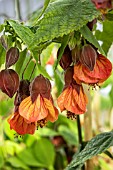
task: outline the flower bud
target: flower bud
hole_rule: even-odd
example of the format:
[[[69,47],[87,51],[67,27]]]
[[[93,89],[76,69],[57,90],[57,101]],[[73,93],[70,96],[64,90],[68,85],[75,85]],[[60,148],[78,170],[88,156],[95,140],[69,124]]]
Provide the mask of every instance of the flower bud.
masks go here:
[[[19,77],[17,73],[13,70],[12,69],[8,69],[6,70],[2,70],[0,73],[0,89],[1,89],[3,93],[7,94],[11,99],[17,90],[19,86]]]
[[[91,71],[93,71],[94,67],[96,62],[97,54],[95,50],[91,45],[87,44],[88,45],[84,45],[82,48],[82,50],[80,58],[80,62],[84,65]]]
[[[46,78],[41,75],[38,76],[34,79],[30,85],[30,93],[32,101],[33,103],[35,101],[39,94],[40,94],[44,97],[48,99],[50,98],[51,86],[50,81]]]
[[[72,57],[71,52],[68,46],[65,48],[65,49],[63,54],[59,62],[61,67],[65,70],[69,67],[72,62]],[[58,53],[59,55],[59,50]]]
[[[18,48],[14,47],[12,47],[7,51],[6,56],[6,68],[8,68],[16,63],[19,58],[19,52]]]

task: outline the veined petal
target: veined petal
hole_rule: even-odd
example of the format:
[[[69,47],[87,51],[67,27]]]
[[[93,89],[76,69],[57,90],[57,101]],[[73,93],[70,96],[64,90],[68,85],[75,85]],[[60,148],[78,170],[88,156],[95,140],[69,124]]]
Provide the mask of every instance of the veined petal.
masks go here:
[[[24,99],[21,103],[19,107],[19,114],[25,118],[26,119],[30,121],[31,122],[37,121],[43,119],[47,116],[48,112],[48,111],[45,106],[44,102],[41,96],[39,94],[38,96],[34,103],[32,103],[31,98],[30,96]]]
[[[65,110],[64,103],[64,101],[68,91],[67,87],[60,95],[57,100],[58,107],[60,108],[61,112]]]
[[[58,116],[58,111],[56,107],[55,107],[51,101],[45,98],[44,97],[44,100],[45,104],[47,110],[48,108],[48,114],[46,119],[52,121],[50,122],[55,122],[53,121],[57,120]]]
[[[35,122],[31,123],[26,123],[25,119],[18,113],[20,112],[15,112],[17,113],[13,113],[15,114],[8,119],[8,123],[10,124],[10,129],[14,129],[17,133],[21,135],[28,134],[34,134],[34,133],[36,129],[36,123]]]
[[[82,85],[80,88],[80,92],[78,95],[77,93],[74,88],[73,91],[73,95],[76,102],[78,106],[81,110],[85,112],[86,110],[86,106],[88,102],[87,96],[85,94],[83,90]]]

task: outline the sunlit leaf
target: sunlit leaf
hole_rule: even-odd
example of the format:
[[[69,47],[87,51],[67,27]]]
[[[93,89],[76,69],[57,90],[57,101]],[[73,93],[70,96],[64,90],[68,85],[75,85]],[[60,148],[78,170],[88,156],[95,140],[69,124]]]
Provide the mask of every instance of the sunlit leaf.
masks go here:
[[[36,33],[29,47],[32,49],[33,49],[39,44],[55,38],[56,37],[62,36],[68,34],[73,31],[76,30],[78,30],[89,21],[91,21],[100,14],[95,8],[93,4],[90,0],[64,0],[60,0],[50,3],[49,4],[45,11],[44,15],[43,16],[39,21],[39,25],[38,23],[39,28],[38,28]]]

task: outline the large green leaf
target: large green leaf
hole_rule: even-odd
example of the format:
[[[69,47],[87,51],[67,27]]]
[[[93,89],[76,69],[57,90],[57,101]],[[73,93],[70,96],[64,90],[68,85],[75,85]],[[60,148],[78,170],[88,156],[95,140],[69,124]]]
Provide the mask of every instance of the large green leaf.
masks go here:
[[[39,44],[55,38],[56,37],[62,36],[71,32],[75,30],[78,30],[89,21],[91,21],[96,17],[98,17],[100,13],[97,11],[93,4],[90,0],[64,0],[57,0],[57,1],[50,3],[49,4],[43,16],[39,21],[38,25],[39,27],[29,47],[29,48],[33,49]]]
[[[70,170],[74,169],[77,170],[79,166],[85,162],[87,160],[98,154],[102,153],[103,152],[108,148],[111,146],[113,146],[113,131],[109,132],[102,133],[96,136],[90,140],[82,151],[75,155],[71,163],[67,166],[66,170]]]
[[[21,39],[25,44],[29,46],[31,42],[31,40],[32,40],[34,35],[32,31],[27,27],[23,25],[18,23],[18,22],[12,20],[8,20],[8,23],[12,26],[16,33]]]
[[[39,163],[34,156],[33,151],[32,153],[32,148],[28,148],[24,150],[17,155],[17,156],[22,162],[28,166],[37,167],[39,167],[43,165]]]
[[[54,147],[50,141],[47,139],[43,138],[38,140],[37,141],[34,145],[33,152],[34,150],[34,155],[35,155],[38,162],[44,166],[42,167],[44,167],[50,170],[54,169],[53,167],[55,158],[55,154]]]
[[[103,24],[103,31],[97,30],[95,36],[96,34],[96,38],[101,41],[103,42],[102,47],[106,54],[107,54],[108,51],[110,47],[113,42],[113,28],[112,30],[113,26],[113,21],[104,21]]]

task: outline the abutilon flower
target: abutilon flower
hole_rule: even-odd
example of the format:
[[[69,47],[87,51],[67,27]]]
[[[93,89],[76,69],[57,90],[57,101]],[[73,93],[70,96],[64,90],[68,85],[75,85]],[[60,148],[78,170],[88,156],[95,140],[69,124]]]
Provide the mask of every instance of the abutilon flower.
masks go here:
[[[28,121],[20,115],[19,110],[19,106],[22,101],[23,100],[30,95],[29,88],[29,84],[30,84],[28,80],[23,80],[21,81],[20,82],[20,83],[18,91],[16,95],[14,103],[15,107],[14,114],[12,114],[8,120],[8,122],[10,125],[10,129],[12,129],[16,131],[19,135],[30,134],[34,134],[35,131],[37,126],[37,124],[36,126],[37,122],[30,122]]]
[[[82,85],[77,84],[75,80],[73,78],[73,67],[68,67],[68,68],[65,73],[65,85],[63,91],[59,97],[58,96],[57,102],[60,109],[62,111],[66,110],[75,114],[82,114],[86,112],[87,97],[86,96],[83,89]]]
[[[27,121],[32,122],[38,122],[38,124],[42,123],[42,119],[44,122],[49,121],[54,122],[58,117],[58,112],[57,108],[53,105],[53,101],[50,91],[51,93],[51,85],[48,79],[44,78],[41,74],[40,76],[37,76],[33,81],[30,86],[30,96],[24,99],[21,103],[19,107],[19,114],[27,120]],[[41,125],[42,127],[42,124]]]
[[[79,63],[77,63],[74,67],[74,73],[73,77],[78,84],[84,83],[86,84],[93,85],[97,84],[102,83],[111,75],[112,68],[112,64],[111,63],[107,58],[100,54],[98,54],[97,57],[95,65],[92,71],[88,69],[89,68],[84,65],[79,61]]]
[[[10,125],[10,129],[12,129],[16,131],[19,135],[31,134],[35,134],[34,133],[36,129],[36,122],[29,122],[19,114],[19,111],[15,112],[13,115],[12,114],[8,120],[8,122]]]

